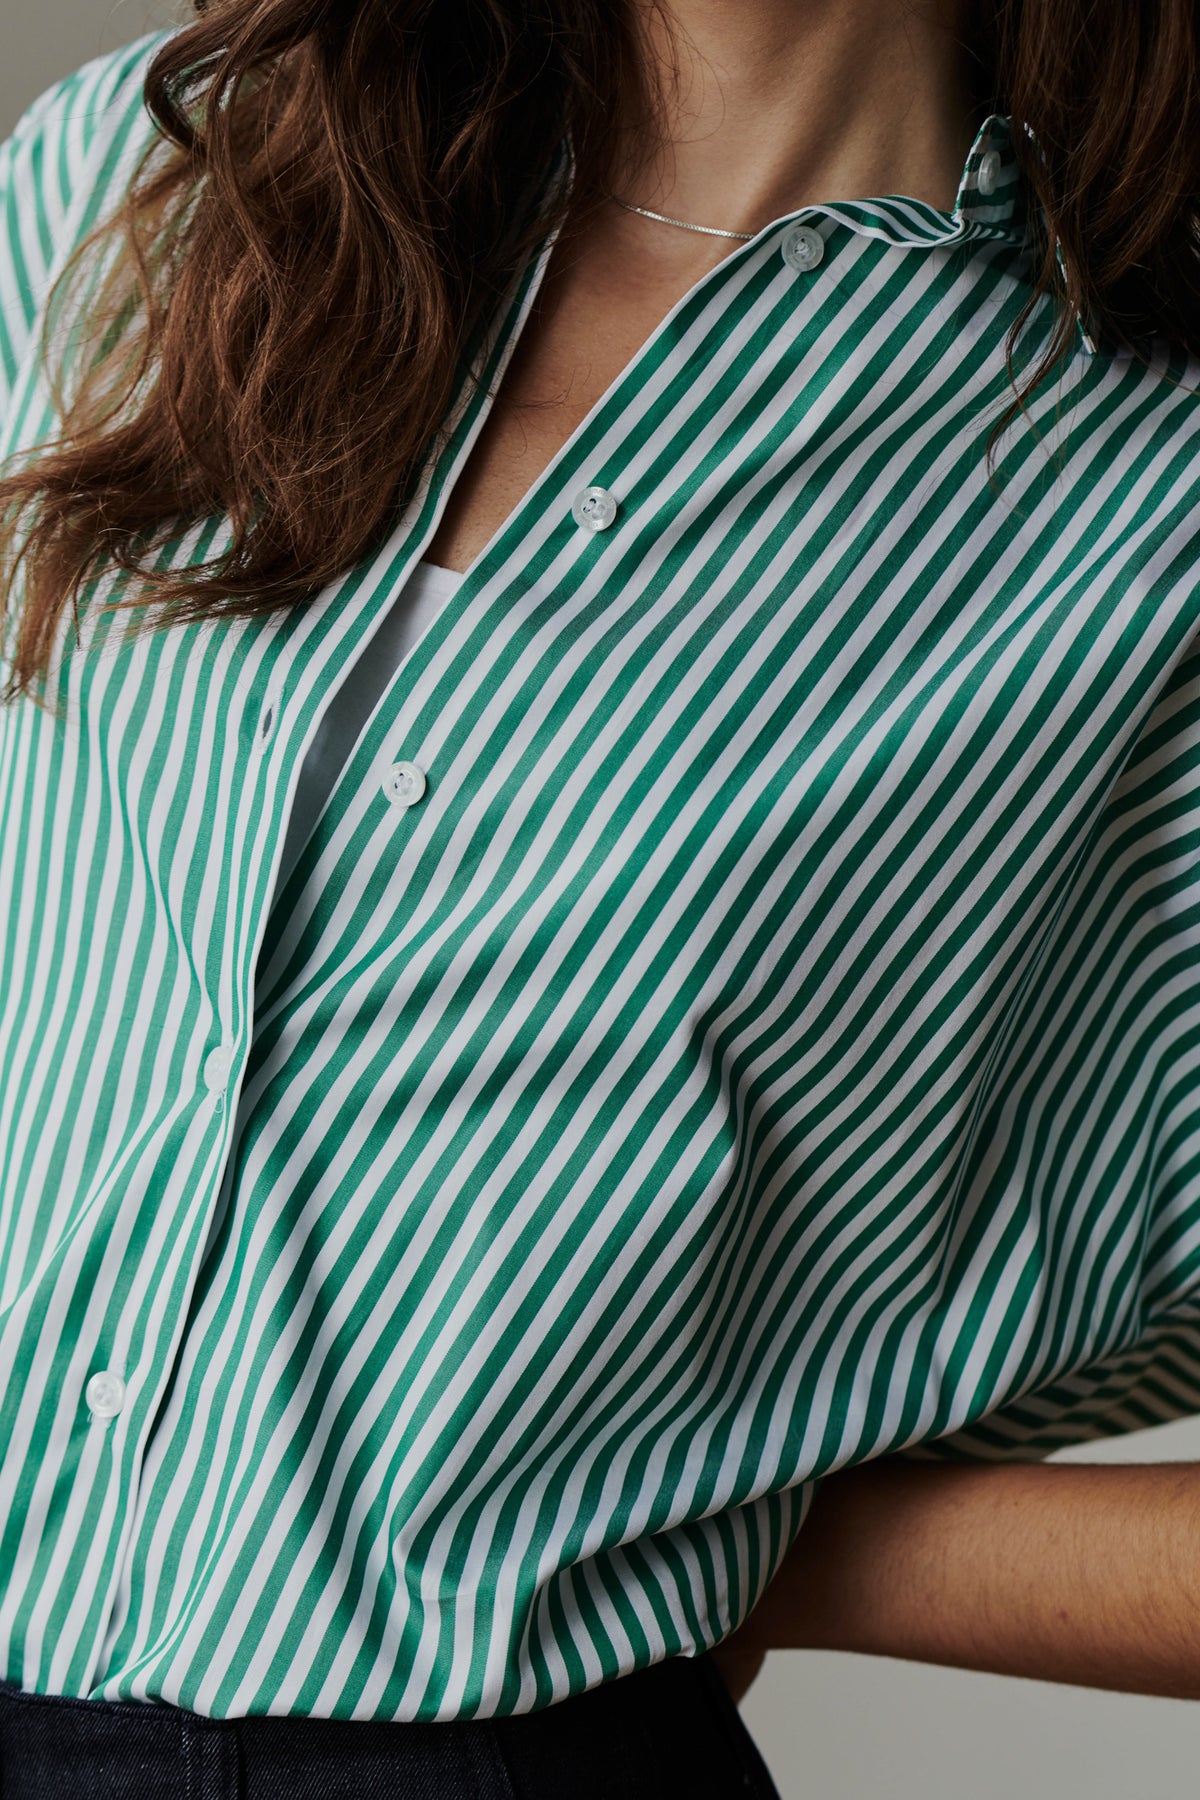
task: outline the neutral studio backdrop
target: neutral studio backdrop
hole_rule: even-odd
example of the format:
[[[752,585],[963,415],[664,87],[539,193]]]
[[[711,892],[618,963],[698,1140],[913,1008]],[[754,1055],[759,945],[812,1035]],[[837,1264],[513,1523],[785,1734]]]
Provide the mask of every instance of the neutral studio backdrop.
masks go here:
[[[1024,1681],[880,1658],[806,1652],[775,1652],[743,1705],[743,1713],[786,1800],[1041,1800],[1168,1800],[1195,1791],[1200,1745],[1200,1706],[1193,1702],[1106,1693],[1061,1684]],[[185,0],[39,0],[36,5],[9,0],[3,23],[5,53],[0,62],[0,140],[7,137],[24,107],[57,79],[97,55],[191,16]],[[1091,1462],[1200,1460],[1200,1419],[1187,1421],[1061,1454],[1060,1460]]]

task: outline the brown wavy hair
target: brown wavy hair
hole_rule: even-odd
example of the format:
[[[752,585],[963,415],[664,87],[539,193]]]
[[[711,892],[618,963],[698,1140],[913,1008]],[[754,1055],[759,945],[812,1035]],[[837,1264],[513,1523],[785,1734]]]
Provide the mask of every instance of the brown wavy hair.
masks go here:
[[[144,102],[158,126],[119,205],[81,243],[53,287],[41,348],[62,431],[0,483],[0,594],[13,595],[19,569],[29,577],[2,704],[44,682],[59,621],[86,581],[115,566],[133,578],[112,611],[157,604],[149,629],[301,605],[379,545],[409,496],[476,338],[531,251],[551,228],[580,232],[610,185],[645,166],[665,125],[661,98],[646,82],[649,14],[657,0],[193,0],[198,17],[163,42],[144,75]],[[1012,114],[1014,152],[1035,196],[1031,290],[1005,341],[1005,368],[1015,394],[987,440],[988,473],[999,434],[1076,340],[1075,309],[1105,340],[1142,354],[1155,335],[1200,352],[1200,119],[1196,6],[1189,0],[980,0],[970,45],[981,111]],[[124,233],[124,247],[86,308],[93,357],[71,397],[46,347],[94,242]],[[231,521],[228,549],[170,572],[154,567],[166,545],[215,514]],[[1014,381],[1016,339],[1043,294],[1057,309],[1053,332],[1022,389]],[[550,180],[567,133],[576,164],[572,192]],[[633,119],[626,142],[612,131],[618,115]]]

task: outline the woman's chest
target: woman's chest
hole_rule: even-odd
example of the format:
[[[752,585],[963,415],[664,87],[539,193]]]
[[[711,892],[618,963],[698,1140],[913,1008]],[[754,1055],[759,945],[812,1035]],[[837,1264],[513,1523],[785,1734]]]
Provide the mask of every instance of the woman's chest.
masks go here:
[[[525,497],[588,412],[602,388],[593,393],[590,381],[581,391],[577,384],[568,394],[516,402],[507,397],[502,409],[497,401],[455,482],[436,532],[424,554],[425,560],[464,574]]]
[[[526,322],[482,428],[456,478],[425,559],[464,573],[514,512],[599,401],[638,354],[695,274],[694,265],[654,274],[614,270],[590,251],[564,268],[548,267],[536,305]]]

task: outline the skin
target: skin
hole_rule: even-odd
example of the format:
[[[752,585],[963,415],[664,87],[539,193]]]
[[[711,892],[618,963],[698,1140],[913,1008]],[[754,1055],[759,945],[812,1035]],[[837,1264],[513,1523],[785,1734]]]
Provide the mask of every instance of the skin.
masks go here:
[[[984,114],[970,87],[977,67],[955,30],[950,0],[675,0],[671,15],[680,39],[678,89],[671,74],[662,19],[649,10],[648,85],[665,103],[665,144],[649,159],[630,116],[614,121],[614,165],[607,184],[621,199],[695,223],[752,233],[812,201],[903,192],[949,211],[969,148]],[[572,245],[556,248],[491,410],[423,555],[440,566],[465,573],[522,502],[552,459],[677,301],[738,246],[730,241],[664,225],[609,202]]]
[[[824,1477],[805,1526],[746,1624],[711,1654],[735,1698],[742,1698],[771,1648],[841,1649],[1131,1692],[1200,1699],[1200,1465],[925,1464],[892,1456]],[[677,94],[656,49],[651,77],[665,85],[672,122],[665,147],[649,161],[632,147],[610,184],[624,199],[691,222],[751,233],[812,202],[901,192],[950,211],[965,158],[984,113],[972,91],[975,69],[950,0],[674,0],[673,15],[688,37]],[[555,255],[491,410],[424,556],[465,573],[672,305],[731,251],[731,244],[645,219],[612,204],[568,255]]]
[[[1107,1690],[1200,1700],[1200,1464],[937,1464],[890,1456],[832,1475],[819,1488],[807,1521],[746,1625],[711,1654],[739,1700],[772,1647],[846,1650]]]
[[[659,14],[645,10],[654,54],[647,75],[669,110],[666,142],[633,188],[612,183],[620,197],[686,221],[739,231],[756,232],[784,213],[815,201],[903,192],[950,211],[967,152],[984,114],[976,89],[980,65],[970,52],[967,8],[954,0],[674,0],[668,9],[680,41],[680,79],[677,91],[669,70],[669,40]],[[686,259],[703,239],[624,213],[622,230],[631,254]]]

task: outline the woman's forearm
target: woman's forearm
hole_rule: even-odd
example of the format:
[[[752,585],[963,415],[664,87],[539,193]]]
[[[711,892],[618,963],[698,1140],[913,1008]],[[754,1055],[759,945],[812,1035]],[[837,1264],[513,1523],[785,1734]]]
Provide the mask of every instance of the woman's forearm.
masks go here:
[[[892,1456],[828,1477],[782,1567],[747,1622],[727,1643],[739,1653],[784,1647],[842,1649],[1093,1687],[1182,1698],[1200,1698],[1200,1463],[1136,1465],[919,1463]]]

